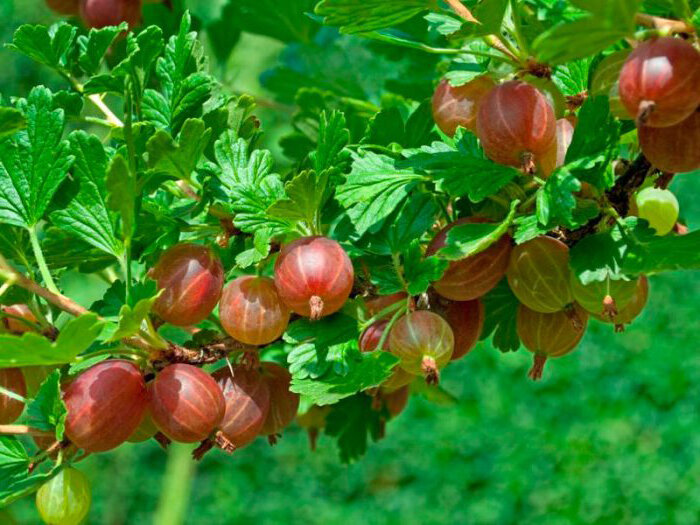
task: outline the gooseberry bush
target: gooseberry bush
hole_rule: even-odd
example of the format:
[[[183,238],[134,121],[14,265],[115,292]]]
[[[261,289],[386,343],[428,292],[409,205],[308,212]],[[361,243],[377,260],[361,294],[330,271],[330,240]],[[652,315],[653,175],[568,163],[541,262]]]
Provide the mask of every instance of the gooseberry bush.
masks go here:
[[[658,272],[700,269],[700,232],[689,231],[670,185],[674,177],[700,177],[699,1],[397,0],[382,2],[355,0],[223,1],[211,9],[137,0],[47,1],[57,14],[54,25],[21,25],[3,53],[21,53],[55,75],[51,86],[0,95],[0,405],[0,506],[36,492],[39,512],[48,523],[79,523],[89,510],[90,486],[75,466],[85,456],[152,439],[166,449],[171,442],[194,443],[194,459],[237,451],[261,436],[274,444],[295,421],[309,432],[312,445],[334,438],[343,462],[357,460],[403,410],[411,394],[440,395],[439,379],[489,345],[507,354],[523,348],[533,354],[532,379],[556,375],[556,363],[543,367],[548,358],[586,359],[585,351],[571,356],[592,323],[609,323],[619,333],[643,311]],[[213,75],[210,60],[224,65],[243,30],[285,42],[280,62],[261,79],[291,122],[273,161],[254,96],[231,92],[224,79]],[[109,284],[101,299],[85,305],[62,277],[76,272],[101,278]]]

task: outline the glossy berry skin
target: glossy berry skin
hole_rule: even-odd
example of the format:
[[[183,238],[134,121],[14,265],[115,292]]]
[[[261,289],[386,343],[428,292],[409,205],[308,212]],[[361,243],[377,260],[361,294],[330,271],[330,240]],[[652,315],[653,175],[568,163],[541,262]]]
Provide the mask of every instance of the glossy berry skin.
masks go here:
[[[624,331],[624,325],[631,323],[635,318],[639,316],[647,304],[649,293],[649,284],[647,276],[642,276],[638,279],[634,295],[627,305],[623,308],[613,317],[596,315],[596,318],[604,322],[615,323],[615,332],[620,332]]]
[[[20,368],[0,368],[0,386],[22,397],[26,397],[27,393],[25,380]],[[24,409],[24,403],[0,393],[0,424],[7,424],[12,423],[19,418]]]
[[[158,288],[163,290],[153,307],[154,311],[165,321],[176,326],[187,326],[196,324],[204,320],[213,310],[219,300],[224,281],[224,272],[221,263],[210,248],[194,244],[184,243],[170,248],[160,258],[156,265],[149,273],[149,277],[157,281]]]
[[[614,317],[618,312],[626,307],[632,299],[637,289],[637,280],[617,280],[595,281],[585,285],[580,282],[579,279],[572,275],[571,284],[573,296],[576,302],[589,313],[610,318]]]
[[[78,525],[83,522],[89,511],[91,504],[91,492],[89,480],[83,473],[73,468],[69,467],[63,469],[55,476],[40,487],[36,495],[36,503],[37,509],[44,523],[54,525]]]
[[[290,312],[279,297],[273,280],[266,277],[244,276],[236,279],[227,285],[222,295],[219,310],[221,323],[228,334],[235,339],[243,343],[251,345],[263,345],[276,340],[284,333],[289,322]]]
[[[116,447],[126,441],[140,424],[147,406],[147,389],[141,372],[137,366],[130,361],[120,360],[107,360],[96,365],[81,374],[66,387],[63,396],[67,411],[65,435],[77,446],[91,453],[107,451]]]
[[[262,362],[262,373],[269,390],[270,396],[270,408],[264,423],[260,431],[260,435],[274,436],[279,433],[291,423],[297,415],[300,399],[299,395],[290,391],[291,376],[286,368],[271,362]]]
[[[491,291],[503,277],[508,266],[512,245],[511,237],[506,234],[484,251],[457,261],[451,261],[446,271],[440,280],[432,284],[434,288],[442,297],[456,301],[469,301],[480,297]],[[426,255],[430,256],[436,253],[445,246],[448,234],[451,229],[461,224],[480,222],[485,222],[477,218],[465,218],[450,224],[436,235],[427,248]]]
[[[376,350],[378,347],[384,332],[390,322],[384,320],[376,322],[369,326],[363,333],[360,338],[359,347],[362,352],[370,352]],[[395,366],[392,371],[392,375],[381,384],[383,391],[392,392],[412,382],[417,377],[405,371],[401,366]],[[385,351],[390,351],[389,340],[388,336],[384,342],[382,349]]]
[[[455,135],[457,128],[460,126],[476,133],[476,121],[479,105],[484,96],[494,88],[496,84],[489,76],[482,75],[461,86],[454,87],[445,78],[440,82],[432,98],[432,107],[433,117],[438,127],[447,135],[451,137]]]
[[[408,299],[408,295],[404,292],[398,292],[398,293],[382,296],[373,297],[365,300],[365,306],[369,317],[373,317],[392,305],[401,302],[406,302]],[[393,314],[389,313],[384,318],[391,318]]]
[[[141,20],[141,0],[80,0],[80,15],[88,28],[101,28],[109,26],[117,26],[123,22],[127,22],[130,28],[139,24]]]
[[[46,3],[49,8],[58,13],[66,15],[76,15],[79,13],[81,0],[46,0]]]
[[[145,411],[141,422],[134,432],[129,437],[127,441],[131,443],[138,443],[146,441],[154,437],[158,430],[151,416],[149,408]]]
[[[28,324],[18,319],[10,317],[3,317],[2,322],[7,331],[17,334],[21,334],[29,332],[36,332],[35,326],[38,321],[30,309],[26,304],[16,304],[8,306],[3,306],[2,311],[7,314],[27,321],[34,324]]]
[[[683,173],[700,169],[700,125],[700,110],[692,113],[688,118],[673,126],[662,128],[655,128],[644,126],[638,127],[638,137],[642,151],[652,165],[662,171],[672,173]]]
[[[461,302],[452,302],[445,308],[444,317],[452,329],[454,336],[454,350],[451,359],[453,361],[460,359],[472,350],[476,345],[481,335],[485,318],[485,311],[483,303],[477,299],[476,300]]]
[[[202,441],[214,431],[223,419],[225,411],[225,402],[222,392],[217,383],[211,376],[201,369],[189,364],[174,364],[166,367],[158,374],[150,386],[150,409],[153,420],[159,430],[173,441],[187,443]]]
[[[519,301],[531,309],[543,313],[553,313],[561,310],[573,301],[570,283],[569,258],[569,248],[562,242],[547,236],[541,236],[515,247],[512,252],[506,276],[511,289]]]
[[[276,263],[274,280],[279,295],[284,303],[297,314],[316,320],[334,313],[341,309],[350,295],[354,280],[354,270],[349,257],[338,243],[328,238],[316,236],[301,238],[284,246]]]
[[[675,196],[671,191],[652,187],[648,187],[641,190],[636,196],[635,200],[637,212],[639,217],[648,221],[651,228],[655,230],[657,235],[665,235],[671,232],[677,221],[679,216],[679,204]]]
[[[497,163],[525,168],[530,171],[539,158],[547,152],[555,142],[556,122],[554,111],[544,95],[531,85],[518,81],[510,81],[497,86],[484,97],[480,105],[477,120],[477,134],[488,157]]]
[[[534,353],[534,364],[529,373],[529,377],[536,380],[541,378],[543,368],[547,358],[561,357],[571,352],[580,342],[585,332],[588,320],[588,315],[579,305],[573,304],[574,314],[581,323],[571,323],[572,314],[564,311],[548,314],[534,311],[521,304],[518,308],[516,330],[523,344],[530,352]]]
[[[429,382],[436,383],[439,378],[439,369],[443,368],[450,360],[454,350],[454,335],[449,325],[442,317],[435,313],[423,310],[419,310],[405,315],[398,320],[394,325],[389,336],[390,345],[390,351],[400,359],[399,365],[407,372],[414,375],[424,375]]]
[[[270,409],[270,392],[267,383],[259,372],[255,370],[249,370],[242,366],[235,367],[232,374],[230,369],[226,366],[216,371],[213,376],[222,390],[226,404],[226,411],[219,428],[224,435],[237,449],[249,444],[259,435]]]
[[[556,139],[555,143],[546,154],[541,157],[540,162],[540,167],[543,174],[548,177],[557,168],[564,165],[568,149],[572,141],[576,123],[576,117],[559,118],[556,123]]]
[[[622,102],[630,113],[636,117],[639,124],[654,127],[665,127],[674,125],[688,118],[700,105],[700,53],[688,42],[679,38],[666,37],[652,39],[642,43],[629,55],[622,68],[620,75],[619,91]]]

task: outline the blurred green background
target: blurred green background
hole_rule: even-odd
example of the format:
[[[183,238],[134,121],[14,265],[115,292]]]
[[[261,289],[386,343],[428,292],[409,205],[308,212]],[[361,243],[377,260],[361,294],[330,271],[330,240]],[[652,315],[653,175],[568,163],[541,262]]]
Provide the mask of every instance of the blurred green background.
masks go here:
[[[215,450],[196,466],[189,461],[189,447],[174,448],[168,456],[154,443],[123,446],[113,452],[90,457],[79,466],[93,481],[94,500],[88,523],[116,524],[176,524],[181,513],[188,524],[345,523],[394,524],[464,523],[468,524],[591,523],[687,524],[700,522],[700,412],[700,358],[698,354],[700,275],[688,273],[652,277],[650,306],[625,334],[614,334],[611,327],[593,322],[580,348],[570,356],[547,363],[544,380],[535,384],[525,377],[532,356],[523,350],[505,356],[485,343],[444,372],[442,386],[459,400],[454,404],[440,406],[414,395],[406,411],[388,426],[386,439],[372,445],[363,460],[347,467],[339,462],[333,442],[321,437],[316,453],[309,452],[305,431],[293,425],[275,448],[261,440],[229,457]],[[271,39],[244,33],[229,61],[216,65],[220,77],[233,91],[253,93],[262,100],[260,116],[266,130],[266,145],[280,155],[276,142],[289,124],[291,108],[274,103],[258,81],[260,74],[276,62],[285,45]],[[39,83],[60,87],[59,80],[7,49],[0,51],[0,93],[6,96],[25,94],[29,86]],[[52,21],[40,0],[0,0],[0,37],[6,43],[19,23]],[[700,227],[700,179],[696,176],[678,177],[673,186],[681,203],[682,213],[692,230]],[[103,284],[74,274],[65,276],[62,284],[87,305],[103,292]],[[38,523],[32,497],[13,504],[0,522]],[[189,501],[184,495],[191,479]]]

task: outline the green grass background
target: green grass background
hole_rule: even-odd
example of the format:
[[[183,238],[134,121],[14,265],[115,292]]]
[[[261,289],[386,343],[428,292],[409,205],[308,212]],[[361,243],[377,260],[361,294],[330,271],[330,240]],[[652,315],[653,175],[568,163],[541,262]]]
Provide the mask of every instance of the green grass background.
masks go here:
[[[525,377],[532,356],[525,351],[504,355],[485,343],[444,372],[442,386],[458,398],[456,405],[437,405],[414,395],[406,411],[388,426],[386,439],[372,445],[363,460],[347,467],[338,461],[334,443],[322,435],[317,452],[310,453],[305,432],[293,425],[274,449],[261,440],[229,457],[215,451],[195,466],[188,459],[189,448],[174,448],[169,457],[153,443],[121,446],[118,450],[89,458],[79,465],[93,481],[94,500],[88,523],[115,524],[175,524],[181,511],[187,524],[348,523],[379,524],[571,524],[575,523],[688,524],[700,522],[700,412],[700,357],[698,353],[700,277],[696,272],[652,277],[650,303],[641,318],[622,335],[613,333],[611,327],[593,321],[581,346],[570,356],[548,362],[543,381],[534,384]],[[257,82],[258,74],[274,61],[280,45],[258,37],[244,36],[224,76],[230,87],[267,97]],[[15,96],[37,82],[55,85],[58,80],[7,50],[0,51],[0,93]],[[31,1],[25,2],[0,1],[0,37],[6,42],[19,22],[46,20],[48,15]],[[673,186],[691,230],[700,227],[700,175],[678,177]],[[88,304],[101,293],[100,282],[69,274],[62,283]],[[32,497],[13,504],[0,522],[38,523]],[[273,146],[288,116],[276,111],[262,111],[262,119],[268,130],[268,144]],[[178,496],[193,474],[189,499]]]

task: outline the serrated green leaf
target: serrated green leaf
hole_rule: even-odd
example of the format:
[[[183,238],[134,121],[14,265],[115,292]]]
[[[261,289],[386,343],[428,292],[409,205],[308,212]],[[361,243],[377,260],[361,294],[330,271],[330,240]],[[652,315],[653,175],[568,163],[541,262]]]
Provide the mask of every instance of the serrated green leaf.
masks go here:
[[[104,321],[99,320],[96,315],[91,313],[83,315],[68,322],[61,331],[55,343],[36,333],[27,333],[21,336],[16,336],[8,334],[0,334],[0,367],[15,367],[41,365],[52,365],[69,363],[94,343],[100,334],[104,326]]]
[[[323,24],[340,27],[342,33],[354,33],[367,32],[395,26],[433,7],[433,2],[429,0],[393,0],[389,2],[382,0],[323,0],[315,7],[315,14],[324,17]]]
[[[362,235],[370,231],[378,231],[387,217],[398,207],[408,194],[424,177],[416,174],[410,170],[397,168],[392,158],[369,152],[362,154],[353,154],[353,164],[351,173],[347,176],[345,182],[336,189],[336,198],[346,210],[358,234]]]
[[[349,463],[360,458],[367,450],[368,436],[377,441],[381,434],[381,412],[373,409],[371,397],[363,394],[359,394],[348,399],[344,399],[334,406],[326,418],[326,424],[325,431],[326,435],[337,438],[337,442],[340,459],[345,463]]]
[[[78,188],[77,193],[65,208],[56,211],[51,214],[51,219],[56,226],[118,259],[123,251],[123,245],[117,238],[116,233],[107,209],[105,200],[106,186],[107,156],[99,139],[82,131],[75,131],[69,137],[70,151],[75,159],[73,172]]]
[[[166,173],[174,178],[186,181],[190,181],[193,173],[209,142],[211,135],[211,130],[205,128],[204,122],[200,119],[189,119],[184,122],[177,143],[165,130],[160,130],[148,140],[146,146],[149,156],[149,168],[157,172]]]
[[[516,325],[516,318],[519,302],[510,289],[504,277],[498,285],[481,299],[485,308],[485,317],[484,326],[480,340],[485,340],[492,336],[492,345],[503,352],[516,351],[520,348],[520,340],[517,334]]]
[[[459,260],[483,251],[496,242],[506,233],[513,222],[520,201],[516,200],[511,202],[510,210],[507,216],[499,223],[466,223],[457,225],[450,229],[446,239],[445,246],[437,252],[438,257],[450,260]]]
[[[265,228],[261,228],[257,230],[256,229],[253,240],[253,247],[238,254],[235,259],[237,266],[241,268],[247,268],[264,260],[270,254],[270,243],[272,236],[272,230]]]
[[[213,174],[218,186],[213,190],[221,194],[221,204],[236,215],[234,222],[243,231],[252,233],[261,227],[270,228],[274,235],[286,232],[290,226],[288,221],[269,215],[267,211],[271,205],[285,197],[283,184],[278,174],[272,173],[272,156],[268,150],[255,150],[249,155],[248,143],[229,129],[216,141],[214,149],[219,169]]]
[[[406,290],[410,296],[414,296],[424,293],[430,286],[434,282],[440,279],[448,267],[448,261],[432,256],[424,258],[420,247],[420,240],[414,239],[409,246],[402,257],[404,278],[407,284]]]
[[[581,190],[581,185],[577,178],[572,175],[566,168],[559,168],[549,177],[548,177],[544,186],[538,190],[537,197],[537,216],[540,223],[544,225],[550,224],[553,222],[567,226],[572,226],[573,222],[573,211],[576,207],[577,203],[574,193]]]
[[[26,121],[22,112],[14,108],[2,107],[0,110],[0,140],[8,136],[10,136],[26,128]]]
[[[316,323],[304,318],[291,323],[283,337],[284,341],[295,346],[287,357],[291,375],[297,379],[316,378],[321,376],[330,370],[335,374],[343,375],[347,372],[349,365],[347,364],[348,352],[353,349],[357,353],[357,342],[359,335],[356,323],[346,315],[339,313]]]
[[[116,27],[107,27],[99,29],[91,29],[87,35],[80,35],[77,40],[78,45],[80,52],[78,63],[85,73],[90,76],[94,75],[98,72],[104,58],[113,43],[122,32],[127,30],[127,24],[123,23]]]
[[[32,427],[44,431],[55,431],[57,439],[62,439],[64,430],[64,423],[67,412],[66,407],[62,399],[62,394],[60,382],[61,378],[61,373],[57,370],[53,370],[43,382],[37,394],[27,407],[28,424]]]
[[[49,27],[42,25],[22,25],[15,31],[12,44],[6,46],[24,54],[32,59],[53,69],[62,70],[66,65],[66,56],[75,38],[77,31],[76,27],[65,22],[61,22],[53,26]]]
[[[130,239],[133,234],[135,217],[135,206],[134,197],[136,194],[136,181],[125,158],[119,154],[112,158],[107,170],[106,188],[107,192],[107,197],[106,202],[110,209],[119,213],[122,221],[122,228],[124,239]]]
[[[484,158],[480,151],[477,155],[468,144],[473,136],[466,132],[462,141],[458,144],[459,150],[457,151],[443,143],[434,143],[430,146],[424,146],[417,150],[406,150],[402,153],[409,158],[398,163],[399,167],[411,167],[418,171],[427,173],[436,181],[438,188],[453,197],[467,196],[472,202],[480,202],[489,196],[496,193],[519,174],[515,168],[498,164]]]
[[[10,224],[31,228],[41,220],[58,187],[66,176],[74,158],[69,154],[67,144],[62,139],[64,124],[64,112],[60,109],[53,109],[53,98],[50,90],[43,87],[35,87],[31,92],[22,110],[27,122],[27,129],[8,138],[0,143],[0,221]]]
[[[129,337],[139,332],[143,322],[151,311],[153,305],[157,299],[158,295],[148,298],[139,300],[133,308],[128,305],[124,305],[120,308],[118,325],[116,331],[104,342],[116,342],[123,338]]]
[[[315,404],[320,405],[335,404],[340,400],[378,385],[389,377],[398,360],[394,355],[384,351],[377,351],[369,353],[362,353],[356,352],[352,354],[352,359],[347,360],[347,370],[345,374],[340,374],[331,369],[319,377],[299,379],[293,377],[290,390],[308,397]]]
[[[342,112],[335,110],[329,114],[325,111],[322,112],[319,120],[318,145],[316,151],[311,153],[310,157],[316,173],[322,173],[326,170],[336,167],[342,161],[343,151],[350,141],[350,133],[347,127],[345,116]]]

